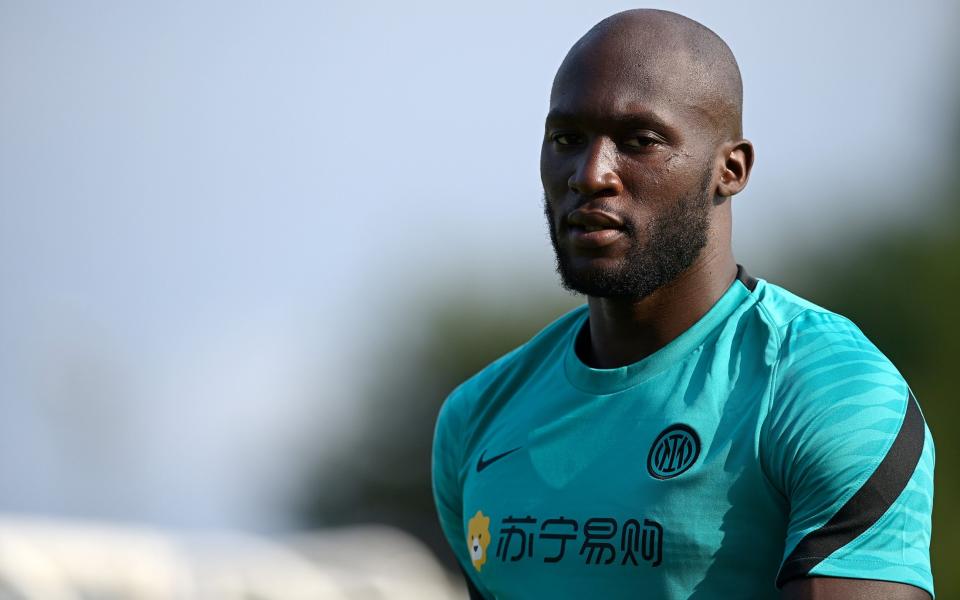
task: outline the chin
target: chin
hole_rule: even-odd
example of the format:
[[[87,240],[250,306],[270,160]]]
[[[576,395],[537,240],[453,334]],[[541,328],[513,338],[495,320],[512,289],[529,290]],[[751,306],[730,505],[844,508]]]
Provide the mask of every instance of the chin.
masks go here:
[[[568,254],[562,259],[561,264],[565,272],[578,279],[587,279],[608,278],[623,271],[625,262],[622,256],[612,256],[604,254],[598,254],[594,256],[587,256],[579,254]]]
[[[580,261],[575,260],[576,264],[557,265],[563,287],[567,290],[589,296],[599,297],[618,296],[617,292],[622,286],[622,274],[620,270],[609,265],[598,265],[594,260],[592,264],[584,264]]]

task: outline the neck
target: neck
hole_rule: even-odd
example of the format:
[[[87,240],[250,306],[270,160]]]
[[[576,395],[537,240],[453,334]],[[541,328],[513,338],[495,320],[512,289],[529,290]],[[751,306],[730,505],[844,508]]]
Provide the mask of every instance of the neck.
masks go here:
[[[578,346],[578,353],[585,362],[595,368],[616,368],[636,362],[660,349],[692,326],[711,308],[730,286],[736,276],[737,267],[730,247],[721,252],[709,252],[709,245],[695,263],[685,270],[673,281],[640,300],[589,297],[589,338],[584,331]]]

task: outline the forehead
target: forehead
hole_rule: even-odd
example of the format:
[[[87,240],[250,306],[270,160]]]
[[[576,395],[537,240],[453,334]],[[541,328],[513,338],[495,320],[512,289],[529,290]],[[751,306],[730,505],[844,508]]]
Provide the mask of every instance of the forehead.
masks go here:
[[[652,44],[625,43],[621,40],[606,41],[574,47],[561,66],[553,83],[550,100],[550,112],[590,119],[621,118],[654,114],[676,126],[700,124],[704,118],[708,99],[704,98],[698,83],[704,81],[700,66],[682,51]]]

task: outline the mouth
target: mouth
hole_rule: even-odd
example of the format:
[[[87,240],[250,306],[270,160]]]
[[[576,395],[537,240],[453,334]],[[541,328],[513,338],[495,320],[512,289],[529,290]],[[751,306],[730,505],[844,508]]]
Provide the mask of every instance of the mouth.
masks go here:
[[[610,213],[594,210],[576,209],[567,216],[566,221],[569,236],[573,245],[583,248],[600,248],[614,243],[625,236],[624,224],[620,218]]]

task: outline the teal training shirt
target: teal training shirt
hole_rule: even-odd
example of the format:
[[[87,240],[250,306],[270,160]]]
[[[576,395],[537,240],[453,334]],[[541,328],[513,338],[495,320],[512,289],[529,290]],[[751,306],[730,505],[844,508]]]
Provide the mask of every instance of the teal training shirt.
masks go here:
[[[833,576],[903,582],[933,592],[929,558],[935,448],[916,401],[896,368],[849,320],[810,303],[773,284],[748,277],[741,271],[737,281],[697,323],[657,352],[636,363],[607,371],[587,367],[576,355],[573,342],[589,316],[585,306],[574,310],[458,387],[445,402],[437,422],[433,455],[434,494],[442,529],[475,589],[486,598],[776,598],[783,583],[798,577]]]

